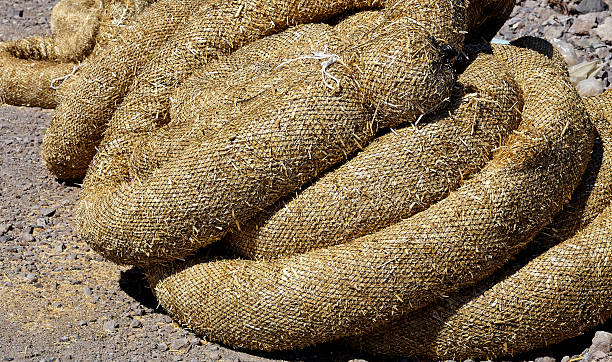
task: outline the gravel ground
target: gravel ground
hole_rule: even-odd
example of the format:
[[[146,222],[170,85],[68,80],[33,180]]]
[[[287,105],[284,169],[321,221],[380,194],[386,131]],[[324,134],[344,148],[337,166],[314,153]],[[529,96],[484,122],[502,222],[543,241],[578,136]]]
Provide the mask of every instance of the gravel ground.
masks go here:
[[[206,342],[175,324],[157,305],[141,274],[136,270],[111,264],[96,254],[77,237],[71,225],[73,209],[80,185],[60,183],[46,172],[40,158],[40,147],[53,111],[30,108],[0,106],[0,196],[0,360],[28,360],[43,361],[66,360],[211,360],[247,361],[262,360],[381,360],[374,357],[332,345],[295,352],[278,354],[251,354]],[[564,14],[564,6],[551,4],[546,1],[518,1],[513,16],[498,36],[509,40],[524,34],[559,38],[573,46],[578,64],[598,58],[604,66],[589,78],[601,81],[602,87],[610,87],[611,38],[607,43],[595,29],[611,22],[610,11],[596,11],[592,26],[586,33],[576,34],[576,3],[569,3],[569,15]],[[43,34],[49,31],[48,18],[55,0],[12,1],[0,0],[0,40],[9,40],[33,34]],[[518,358],[548,362],[561,359],[612,361],[612,334],[592,331],[578,338]],[[612,331],[612,321],[599,329]]]

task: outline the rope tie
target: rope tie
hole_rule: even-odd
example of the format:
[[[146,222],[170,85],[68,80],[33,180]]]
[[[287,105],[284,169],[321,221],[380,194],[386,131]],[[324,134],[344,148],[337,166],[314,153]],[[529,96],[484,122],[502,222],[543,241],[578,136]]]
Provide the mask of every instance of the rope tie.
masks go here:
[[[322,80],[326,87],[332,90],[337,89],[340,85],[340,80],[332,75],[327,69],[330,66],[341,60],[337,54],[333,54],[327,53],[327,48],[326,46],[322,52],[313,52],[312,55],[303,56],[291,59],[283,62],[278,65],[275,69],[278,69],[287,64],[295,61],[307,59],[319,60],[323,60],[321,63],[321,70]],[[326,78],[330,79],[336,83],[336,87],[332,86],[327,80]]]
[[[63,85],[64,82],[76,73],[76,71],[86,64],[87,63],[80,63],[82,64],[75,65],[73,68],[72,72],[66,75],[52,79],[50,83],[50,88],[54,90],[56,90]],[[54,85],[57,83],[55,82],[60,82],[59,85]]]

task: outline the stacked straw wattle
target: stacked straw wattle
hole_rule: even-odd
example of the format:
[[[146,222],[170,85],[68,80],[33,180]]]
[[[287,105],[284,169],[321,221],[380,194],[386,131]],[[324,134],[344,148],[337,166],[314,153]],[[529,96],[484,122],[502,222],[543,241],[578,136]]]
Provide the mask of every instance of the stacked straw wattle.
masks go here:
[[[507,45],[474,44],[491,38],[509,15],[513,0],[403,0],[275,1],[181,0],[88,2],[62,1],[55,10],[74,6],[69,24],[90,29],[71,39],[70,48],[59,49],[60,29],[50,39],[34,38],[3,45],[4,56],[22,59],[0,83],[1,98],[16,103],[59,105],[43,143],[43,158],[50,171],[60,178],[84,178],[77,222],[80,235],[98,252],[115,262],[143,268],[160,303],[176,320],[213,340],[242,348],[268,350],[291,349],[336,340],[371,352],[432,358],[487,358],[518,353],[569,338],[612,316],[612,206],[608,206],[612,193],[612,92],[582,100],[571,85],[563,60],[549,43],[531,37]],[[34,73],[61,82],[59,95],[31,82]]]

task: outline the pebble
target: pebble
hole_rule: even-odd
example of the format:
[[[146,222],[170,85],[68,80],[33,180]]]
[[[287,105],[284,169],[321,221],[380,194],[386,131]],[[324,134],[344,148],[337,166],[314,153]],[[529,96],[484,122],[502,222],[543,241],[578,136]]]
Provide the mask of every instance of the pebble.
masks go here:
[[[573,66],[579,63],[578,57],[574,48],[571,44],[562,40],[558,39],[553,39],[551,42],[556,49],[560,52],[568,66]]]
[[[119,326],[119,325],[116,321],[112,320],[107,320],[103,325],[103,329],[107,331],[112,333],[115,332],[116,328],[120,327]]]
[[[42,208],[40,211],[41,215],[48,217],[50,217],[54,215],[56,213],[57,209],[55,208]]]
[[[55,245],[54,250],[58,252],[63,252],[65,249],[66,248],[64,243],[63,242],[59,242],[61,243]]]
[[[594,351],[587,353],[584,359],[585,362],[596,361],[604,360],[607,356],[608,355],[604,352],[600,351]]]
[[[9,231],[13,229],[13,224],[9,223],[4,223],[0,224],[0,235],[4,235]]]
[[[612,15],[611,17],[607,17],[594,31],[602,40],[608,43],[612,43]]]
[[[578,5],[576,8],[577,12],[584,13],[599,12],[607,10],[608,6],[603,0],[582,0]]]
[[[552,357],[548,357],[549,356],[545,357],[540,357],[535,359],[534,362],[556,362],[556,359]]]
[[[34,283],[38,281],[38,277],[36,275],[32,273],[28,273],[26,276],[26,280],[30,283]]]
[[[201,345],[201,339],[194,335],[188,335],[187,338],[190,344],[193,345]]]
[[[218,348],[220,348],[218,344],[210,343],[212,344],[208,344],[205,348],[207,349],[205,350],[212,351],[216,351],[220,349]]]
[[[215,351],[208,354],[208,358],[214,361],[220,360],[222,357],[221,353],[219,351]]]
[[[92,291],[90,287],[86,286],[84,286],[82,290],[83,290],[83,292],[86,296],[90,296],[92,295]]]
[[[553,39],[557,39],[561,37],[563,33],[563,28],[560,26],[547,26],[543,33],[543,37],[548,40],[550,41]]]
[[[592,344],[589,351],[600,351],[606,353],[611,352],[612,348],[612,333],[607,332],[603,331],[597,331],[594,336],[592,340]]]
[[[594,77],[602,70],[602,64],[597,60],[587,62],[583,62],[569,68],[570,80],[572,83],[576,84],[581,81],[589,78]]]
[[[589,78],[581,81],[576,84],[577,93],[581,96],[593,96],[603,93],[604,89],[602,81],[593,78]]]
[[[569,32],[576,34],[588,34],[590,30],[596,27],[597,14],[593,13],[589,13],[578,16],[572,26],[570,27]]]
[[[34,236],[32,234],[28,233],[25,233],[21,235],[21,239],[26,242],[34,242],[36,240]]]
[[[141,328],[143,325],[141,321],[137,319],[133,319],[130,324],[130,327],[133,328]]]
[[[185,348],[189,346],[189,342],[186,337],[185,339],[184,337],[182,338],[177,338],[172,341],[170,347],[171,350],[173,350],[177,351]]]
[[[163,352],[168,350],[168,347],[166,343],[162,342],[157,345],[157,349]]]
[[[65,343],[65,342],[69,342],[70,341],[70,337],[66,336],[61,336],[63,337],[60,337],[59,341]]]

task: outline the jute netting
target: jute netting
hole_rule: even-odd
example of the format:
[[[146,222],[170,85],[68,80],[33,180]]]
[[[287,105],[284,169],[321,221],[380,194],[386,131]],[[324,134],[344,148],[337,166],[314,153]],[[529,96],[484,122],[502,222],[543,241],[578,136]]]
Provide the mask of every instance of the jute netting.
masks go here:
[[[292,25],[336,18],[346,12],[364,8],[384,8],[382,15],[387,26],[380,26],[376,32],[366,32],[372,41],[363,41],[351,52],[362,54],[362,64],[353,71],[372,81],[363,84],[374,87],[360,94],[389,112],[408,117],[433,107],[434,92],[417,93],[410,72],[431,73],[442,55],[437,55],[430,50],[438,41],[456,43],[471,26],[484,29],[497,25],[509,14],[513,3],[507,0],[474,0],[467,8],[463,1],[424,2],[420,1],[314,1],[231,1],[161,0],[142,13],[100,54],[83,68],[71,88],[70,96],[60,104],[50,127],[43,150],[43,157],[50,171],[60,178],[75,178],[83,176],[106,127],[133,132],[144,132],[167,122],[170,96],[178,83],[201,65],[224,54],[230,53],[253,40],[281,31]],[[419,102],[419,107],[412,103],[410,112],[405,109],[408,100],[397,103],[393,96],[404,97],[409,95]],[[422,48],[419,54],[405,54],[401,45],[408,41],[414,42],[413,53]],[[390,93],[384,85],[385,80],[406,89]],[[481,8],[493,9],[490,19],[477,17]],[[411,64],[411,68],[391,67],[384,69],[383,64],[405,63]],[[420,42],[429,42],[429,47],[416,46]],[[401,74],[393,74],[393,69],[403,69]],[[418,71],[419,64],[429,71]],[[425,21],[435,17],[437,22]],[[108,138],[119,138],[120,133]],[[417,57],[419,61],[414,63],[412,57]],[[396,31],[403,26],[404,32]]]
[[[36,106],[46,108],[54,108],[59,102],[58,89],[86,63],[88,56],[101,50],[129,21],[134,16],[150,5],[153,0],[62,0],[54,6],[51,16],[51,36],[36,36],[0,43],[0,102],[16,105]]]
[[[334,340],[375,353],[436,358],[487,358],[519,353],[576,335],[612,316],[610,199],[612,195],[611,119],[612,92],[582,100],[570,82],[562,57],[545,41],[527,37],[506,45],[486,45],[506,19],[514,0],[294,1],[161,0],[144,2],[62,3],[56,9],[71,4],[81,27],[91,14],[87,31],[73,38],[73,50],[53,50],[62,32],[56,29],[52,38],[34,38],[3,45],[9,55],[24,62],[0,82],[30,89],[29,97],[60,101],[44,140],[42,158],[57,178],[84,178],[76,221],[80,236],[94,249],[115,263],[135,265],[144,270],[159,302],[178,322],[213,340],[246,349],[285,350]],[[48,78],[60,73],[58,94],[18,78],[27,69]],[[27,96],[15,91],[15,103]]]
[[[514,76],[524,103],[520,125],[483,169],[446,197],[423,211],[380,230],[340,245],[319,248],[299,254],[266,261],[228,259],[187,265],[180,263],[165,267],[157,266],[149,270],[157,297],[167,310],[179,320],[213,339],[245,348],[272,349],[293,348],[361,333],[376,326],[385,331],[384,324],[464,286],[470,285],[490,275],[526,244],[560,209],[578,183],[587,164],[593,143],[593,134],[583,107],[563,68],[546,57],[530,50],[507,46],[496,47],[491,61]]]
[[[85,180],[81,208],[80,228],[83,235],[99,252],[117,262],[141,265],[181,258],[221,238],[232,226],[243,224],[262,209],[299,187],[369,142],[379,128],[392,127],[439,108],[450,95],[454,81],[448,48],[461,46],[461,35],[445,48],[429,32],[449,33],[445,24],[463,23],[464,6],[460,3],[431,1],[403,10],[398,6],[390,9],[405,15],[388,18],[385,11],[360,14],[358,23],[374,24],[374,30],[356,39],[348,39],[329,25],[315,24],[300,26],[245,46],[234,53],[199,69],[176,90],[176,114],[187,114],[189,122],[183,122],[179,116],[164,125],[149,124],[150,131],[134,126],[133,120],[144,121],[147,117],[135,117],[119,122],[125,100],[111,120],[100,148]],[[420,24],[434,12],[440,20],[428,31]],[[389,94],[389,89],[400,90],[401,94]],[[348,28],[341,23],[337,26],[344,32]],[[393,34],[406,34],[405,40]],[[212,177],[194,177],[195,173]]]
[[[417,355],[422,357],[440,359],[496,356],[511,354],[554,343],[576,335],[603,322],[612,316],[612,307],[609,302],[612,298],[612,207],[609,202],[612,194],[612,90],[603,95],[584,99],[598,135],[588,168],[579,187],[574,194],[568,208],[558,215],[550,226],[544,229],[520,256],[490,279],[469,290],[454,294],[440,302],[409,314],[380,329],[351,340],[350,343],[370,351],[395,354]],[[569,235],[558,230],[567,229],[568,223],[574,232]]]

